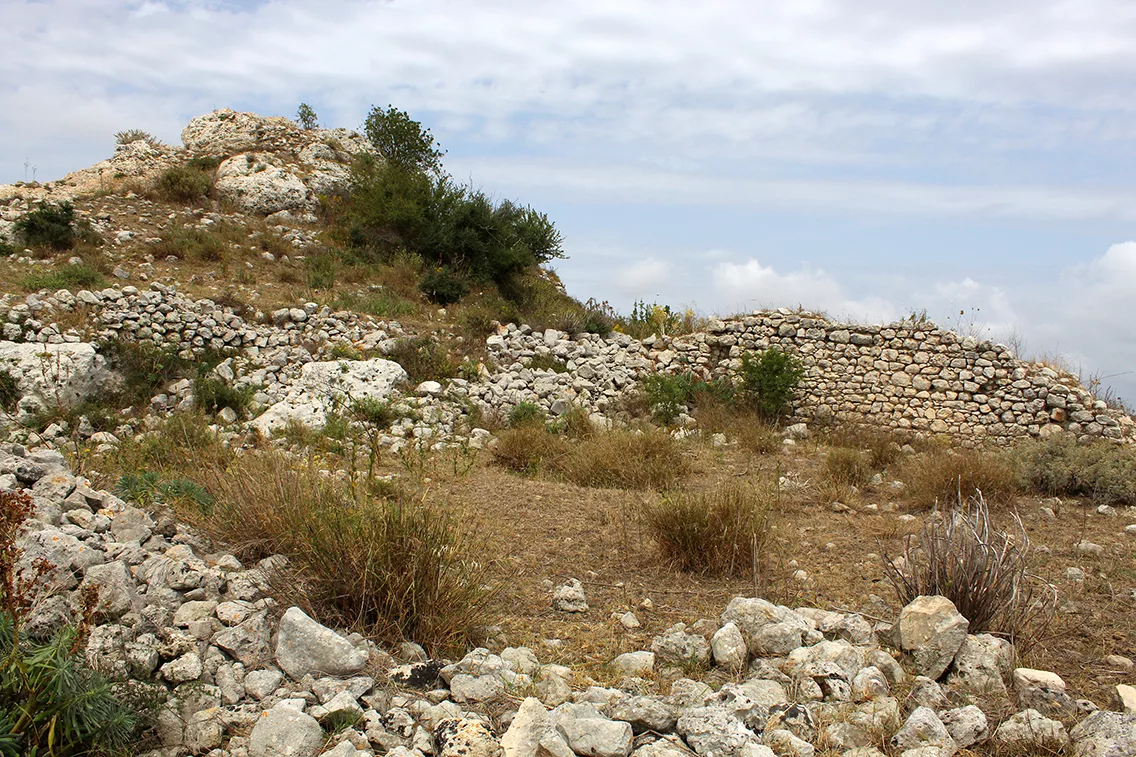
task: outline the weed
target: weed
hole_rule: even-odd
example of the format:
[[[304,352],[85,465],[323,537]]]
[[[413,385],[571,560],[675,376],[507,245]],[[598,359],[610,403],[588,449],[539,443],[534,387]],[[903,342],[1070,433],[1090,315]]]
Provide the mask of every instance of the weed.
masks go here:
[[[508,421],[510,426],[515,427],[538,424],[543,426],[546,419],[545,411],[538,405],[531,402],[520,402],[509,412]]]
[[[416,308],[414,303],[390,293],[381,290],[361,295],[346,293],[339,294],[332,307],[337,310],[349,310],[354,312],[367,314],[379,318],[395,318],[413,313]]]
[[[98,344],[98,351],[106,357],[110,365],[122,376],[124,397],[129,404],[146,403],[169,382],[188,374],[192,364],[172,349],[158,347],[151,344],[115,339],[107,339]]]
[[[824,469],[825,475],[836,484],[844,486],[855,486],[861,488],[867,484],[872,474],[866,455],[859,450],[845,447],[837,447],[829,450],[825,458]]]
[[[662,497],[658,502],[645,507],[645,521],[656,544],[664,557],[685,572],[737,575],[752,571],[767,550],[770,542],[770,524],[773,501],[771,497],[752,487],[740,484],[732,484],[705,492],[680,492]]]
[[[215,413],[228,407],[239,415],[245,414],[255,393],[255,388],[251,386],[236,387],[221,379],[209,376],[198,376],[193,383],[193,390],[194,402],[196,408],[207,413]]]
[[[52,290],[99,287],[105,285],[105,279],[99,271],[86,264],[69,265],[46,271],[39,271],[26,274],[19,285],[26,291]]]
[[[365,397],[351,400],[349,408],[352,416],[358,421],[370,424],[381,429],[389,428],[400,416],[394,409],[389,402],[373,397]]]
[[[905,539],[902,560],[898,562],[881,549],[885,575],[903,606],[922,595],[941,595],[951,600],[961,614],[969,620],[971,633],[994,631],[1028,642],[1022,635],[1032,623],[1052,612],[1053,601],[1046,601],[1040,589],[1050,592],[1053,588],[1039,581],[1028,571],[1029,538],[1025,528],[1016,516],[1017,533],[1010,535],[994,528],[984,497],[980,495],[964,505],[961,501],[955,509],[927,522],[918,535]]]
[[[221,262],[224,258],[224,254],[228,247],[227,241],[218,233],[212,230],[192,227],[184,227],[171,230],[163,234],[162,241],[152,247],[155,257],[166,257],[172,255],[183,259],[207,262]]]
[[[567,480],[582,486],[631,489],[664,489],[688,473],[689,466],[678,444],[669,434],[659,431],[636,432],[620,430],[595,434],[571,446],[566,455],[557,461],[556,471]]]
[[[425,336],[398,340],[387,358],[399,363],[406,370],[411,382],[418,383],[424,381],[451,378],[457,375],[458,366],[437,341]]]
[[[568,372],[567,364],[562,360],[551,355],[535,355],[527,361],[526,367],[533,371],[542,370],[549,371],[560,374]]]
[[[10,412],[15,410],[17,404],[21,396],[18,380],[12,374],[8,369],[0,369],[0,409]]]
[[[160,144],[159,140],[148,132],[144,130],[135,128],[116,132],[115,137],[116,145],[125,145],[137,142],[145,142],[150,145],[155,146]]]
[[[71,755],[123,749],[132,741],[139,720],[127,705],[116,697],[112,683],[86,665],[83,652],[97,610],[98,592],[88,590],[79,593],[80,619],[77,625],[64,624],[45,638],[32,636],[26,623],[47,566],[42,563],[29,573],[18,568],[23,551],[16,545],[16,537],[32,513],[33,503],[25,492],[1,491],[0,496],[0,753],[6,755]]]
[[[338,265],[336,257],[332,252],[321,250],[308,255],[305,259],[306,283],[309,288],[319,290],[327,290],[333,288],[335,284]]]
[[[553,462],[564,454],[566,450],[563,439],[551,433],[541,424],[528,424],[502,431],[497,435],[497,442],[492,448],[494,462],[512,471],[528,475],[534,475],[544,470]]]

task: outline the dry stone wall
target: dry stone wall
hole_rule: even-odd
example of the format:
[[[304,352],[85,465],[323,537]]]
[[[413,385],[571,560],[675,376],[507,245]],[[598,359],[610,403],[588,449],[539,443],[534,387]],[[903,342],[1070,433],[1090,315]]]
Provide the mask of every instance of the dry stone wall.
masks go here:
[[[952,436],[965,441],[1009,443],[1025,438],[1070,433],[1085,441],[1102,438],[1130,442],[1136,439],[1136,421],[1093,396],[1074,375],[1040,364],[1018,360],[1005,346],[962,336],[928,322],[908,320],[885,326],[834,323],[815,313],[780,310],[759,311],[743,317],[710,321],[708,331],[674,339],[655,358],[671,371],[691,367],[713,375],[731,375],[740,367],[742,354],[775,347],[798,355],[806,370],[798,393],[797,414],[805,420],[863,421],[885,427]]]

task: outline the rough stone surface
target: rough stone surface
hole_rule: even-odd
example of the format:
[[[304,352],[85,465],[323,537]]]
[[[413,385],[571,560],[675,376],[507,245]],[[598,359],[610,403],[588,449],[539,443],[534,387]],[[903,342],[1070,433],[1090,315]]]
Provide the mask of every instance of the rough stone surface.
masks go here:
[[[932,679],[938,679],[950,665],[966,638],[969,622],[958,611],[949,599],[939,596],[920,596],[903,608],[895,629],[900,648],[904,651],[912,654],[918,672]]]
[[[249,738],[249,757],[315,757],[322,747],[324,735],[319,723],[312,717],[291,707],[278,706],[263,713],[256,721]]]
[[[297,608],[293,607],[286,612],[280,622],[275,652],[277,661],[283,671],[296,680],[306,675],[350,676],[360,672],[367,663],[367,655],[357,649],[343,637],[313,620]]]

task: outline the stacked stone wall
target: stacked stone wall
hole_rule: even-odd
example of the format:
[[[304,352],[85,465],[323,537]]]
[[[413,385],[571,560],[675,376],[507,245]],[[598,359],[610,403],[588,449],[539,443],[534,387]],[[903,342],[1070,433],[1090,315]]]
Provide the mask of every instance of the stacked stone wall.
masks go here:
[[[928,322],[908,320],[885,326],[841,324],[812,313],[772,310],[710,323],[706,331],[672,340],[657,358],[671,371],[687,365],[713,375],[733,375],[740,366],[742,355],[774,347],[798,355],[806,371],[798,392],[797,413],[804,420],[864,421],[884,427],[947,435],[971,442],[986,441],[1009,443],[1028,437],[1044,437],[1067,432],[1083,440],[1102,438],[1130,442],[1136,439],[1136,424],[1131,417],[1094,397],[1073,374],[1018,359],[1005,346],[962,336]]]

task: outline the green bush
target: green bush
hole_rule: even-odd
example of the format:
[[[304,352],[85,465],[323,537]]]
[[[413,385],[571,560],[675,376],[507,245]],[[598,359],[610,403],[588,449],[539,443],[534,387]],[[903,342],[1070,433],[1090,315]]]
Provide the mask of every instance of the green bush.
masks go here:
[[[57,251],[71,250],[75,245],[77,238],[74,226],[75,218],[74,207],[68,202],[63,202],[56,205],[50,205],[45,202],[40,202],[36,209],[27,213],[15,222],[14,230],[19,238],[28,246],[46,248]]]
[[[495,202],[479,190],[453,183],[449,178],[405,171],[367,159],[358,160],[353,173],[353,187],[343,215],[348,245],[355,250],[373,250],[379,259],[406,250],[437,266],[444,266],[474,282],[493,283],[508,297],[509,285],[525,270],[563,256],[561,235],[544,213],[509,201]]]
[[[370,424],[381,429],[389,428],[400,416],[389,403],[374,397],[365,397],[352,400],[350,404],[351,415],[358,421]]]
[[[641,387],[645,401],[653,416],[659,422],[665,424],[673,423],[685,408],[694,404],[704,398],[713,399],[726,405],[733,403],[733,387],[725,380],[706,381],[688,371],[680,374],[655,373],[644,379]]]
[[[306,103],[301,103],[298,107],[296,120],[304,130],[312,130],[318,127],[318,119],[317,115],[312,107]]]
[[[525,425],[542,424],[545,422],[545,413],[539,405],[531,402],[522,402],[514,406],[510,412],[508,418],[510,427],[516,427]]]
[[[420,122],[413,120],[408,113],[389,105],[385,110],[374,106],[364,123],[364,133],[381,156],[392,165],[405,172],[441,175],[443,170],[441,160],[446,153],[438,147],[429,129],[423,129]]]
[[[196,260],[206,262],[218,262],[222,260],[227,246],[225,240],[211,229],[184,227],[169,230],[163,233],[162,240],[152,248],[152,254],[162,258],[171,255],[187,260]]]
[[[69,264],[52,270],[35,272],[25,275],[20,283],[22,288],[27,291],[51,290],[100,287],[105,284],[105,279],[99,271],[87,264]]]
[[[657,503],[645,506],[645,520],[650,533],[663,556],[684,572],[741,575],[751,573],[766,553],[771,540],[772,499],[749,486],[735,484],[704,492],[682,492],[662,497]]]
[[[123,750],[133,741],[138,721],[131,708],[116,697],[111,683],[86,665],[83,652],[86,636],[92,624],[97,596],[92,590],[83,593],[80,600],[84,613],[78,625],[63,625],[46,638],[33,638],[26,630],[26,622],[47,566],[27,574],[16,571],[21,554],[14,541],[32,512],[33,505],[26,492],[0,492],[0,556],[0,755],[79,755]]]
[[[9,243],[0,240],[0,258],[15,256],[19,251],[17,247]]]
[[[156,472],[144,472],[127,474],[120,477],[116,483],[114,493],[123,499],[144,507],[152,507],[159,504],[170,504],[183,503],[192,504],[206,513],[216,500],[199,483],[186,479],[163,480]]]
[[[12,374],[8,369],[0,369],[0,409],[10,412],[14,410],[21,396],[17,379]]]
[[[419,288],[431,302],[442,306],[446,306],[459,301],[467,295],[469,291],[468,281],[465,276],[445,266],[440,266],[426,273],[420,281]]]
[[[1072,436],[1063,434],[1043,442],[1036,442],[1020,447],[1015,454],[1019,479],[1023,485],[1039,493],[1051,496],[1078,496],[1087,497],[1098,503],[1136,505],[1136,454],[1130,448],[1102,441],[1084,445],[1078,444]]]
[[[326,250],[307,255],[305,259],[306,282],[309,288],[319,290],[325,290],[333,288],[336,281],[337,261],[334,255]]]
[[[214,181],[211,171],[197,166],[184,165],[171,167],[159,175],[155,183],[155,191],[162,200],[178,203],[193,203],[208,197],[212,192]]]
[[[804,370],[798,359],[791,354],[771,347],[755,356],[744,354],[739,374],[741,381],[741,395],[744,403],[756,410],[767,419],[774,420],[791,411],[794,391],[804,374]]]

